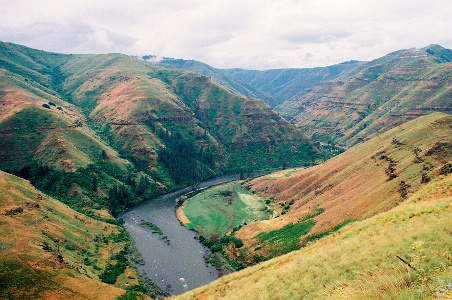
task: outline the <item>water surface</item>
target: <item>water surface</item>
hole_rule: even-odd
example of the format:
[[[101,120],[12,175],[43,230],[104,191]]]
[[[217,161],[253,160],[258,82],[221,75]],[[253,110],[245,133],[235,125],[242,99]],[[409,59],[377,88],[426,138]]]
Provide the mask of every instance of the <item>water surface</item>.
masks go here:
[[[143,278],[148,278],[163,289],[172,294],[180,294],[197,287],[205,285],[219,278],[219,272],[213,267],[205,264],[204,256],[208,250],[194,238],[197,234],[181,225],[176,216],[174,205],[177,198],[191,190],[191,188],[187,188],[155,198],[140,204],[133,208],[128,210],[121,215],[125,222],[125,227],[133,239],[137,249],[143,257],[145,265],[136,265]],[[204,188],[239,179],[239,174],[219,177],[199,184],[199,188]],[[141,224],[142,220],[154,223],[163,231],[163,235],[152,233],[152,229]],[[167,236],[169,243],[161,238]]]

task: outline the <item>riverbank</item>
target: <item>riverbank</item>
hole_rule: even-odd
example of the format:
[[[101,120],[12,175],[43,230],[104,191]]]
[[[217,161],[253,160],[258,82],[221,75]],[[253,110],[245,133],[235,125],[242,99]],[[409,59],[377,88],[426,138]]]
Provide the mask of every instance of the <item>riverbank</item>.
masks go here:
[[[172,295],[182,294],[187,291],[207,284],[219,278],[224,273],[219,271],[212,265],[206,264],[205,257],[212,253],[196,239],[197,233],[183,226],[179,220],[175,209],[176,199],[192,191],[192,186],[171,193],[163,195],[141,203],[119,215],[124,219],[124,226],[131,236],[138,251],[142,256],[144,264],[135,264],[143,279],[149,279],[162,289]],[[240,179],[240,173],[216,178],[197,184],[198,190]],[[145,222],[153,223],[161,229],[162,233],[172,243],[168,244],[162,240],[160,235],[152,232],[153,230],[147,226],[141,225]]]
[[[183,210],[186,206],[186,205],[185,201],[181,206],[176,209],[176,215],[179,221],[185,226],[189,223],[190,223],[189,219],[186,216],[183,211]]]
[[[119,217],[123,218],[125,227],[134,241],[135,246],[142,258],[141,264],[135,264],[143,279],[149,279],[162,289],[172,295],[176,295],[209,283],[219,278],[223,273],[210,264],[206,264],[205,256],[212,252],[195,239],[197,233],[185,227],[180,220],[187,221],[180,212],[178,217],[175,207],[176,200],[182,196],[195,190],[205,189],[232,181],[240,180],[243,174],[232,174],[219,177],[196,184],[196,187],[187,187],[143,202],[123,212]],[[155,224],[162,230],[162,234],[172,242],[168,245],[158,234],[152,233],[152,229],[142,225],[143,221]],[[253,173],[254,177],[265,175],[278,170],[266,170]]]

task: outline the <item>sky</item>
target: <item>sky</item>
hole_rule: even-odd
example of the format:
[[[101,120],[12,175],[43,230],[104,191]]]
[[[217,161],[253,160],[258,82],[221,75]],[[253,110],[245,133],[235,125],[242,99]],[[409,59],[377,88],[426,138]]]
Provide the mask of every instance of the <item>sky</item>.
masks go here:
[[[11,42],[42,50],[63,53],[82,54],[121,53],[140,56],[147,55],[198,60],[217,68],[271,69],[276,68],[307,68],[331,65],[350,60],[372,60],[397,50],[424,47],[430,44],[437,44],[452,49],[452,0],[302,0],[296,1],[284,0],[113,0],[0,0],[0,41]]]

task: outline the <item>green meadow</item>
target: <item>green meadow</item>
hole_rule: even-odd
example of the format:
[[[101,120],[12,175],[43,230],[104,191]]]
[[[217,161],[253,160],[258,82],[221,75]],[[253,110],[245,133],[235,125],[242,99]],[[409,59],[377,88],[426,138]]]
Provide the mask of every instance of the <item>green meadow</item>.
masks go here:
[[[268,215],[264,201],[259,197],[243,189],[239,182],[234,182],[216,187],[200,193],[193,197],[187,200],[183,211],[190,222],[185,225],[189,228],[197,231],[202,235],[209,238],[223,236],[234,228],[246,223],[261,220],[268,219]]]

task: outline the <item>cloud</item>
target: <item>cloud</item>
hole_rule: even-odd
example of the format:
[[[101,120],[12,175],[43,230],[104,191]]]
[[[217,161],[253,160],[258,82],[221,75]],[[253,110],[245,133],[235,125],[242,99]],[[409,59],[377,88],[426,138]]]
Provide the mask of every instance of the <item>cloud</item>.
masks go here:
[[[15,33],[14,30],[6,29],[12,33],[4,35],[7,40],[19,40],[22,44],[39,49],[43,49],[55,52],[68,53],[98,53],[121,52],[129,46],[134,44],[137,40],[133,37],[119,34],[100,27],[95,27],[85,24],[69,24],[45,23],[34,23],[27,26],[21,27],[19,32]],[[5,28],[0,28],[3,32]]]
[[[3,0],[0,15],[0,39],[49,51],[69,53],[95,53],[118,52],[133,55],[151,55],[200,60],[216,67],[228,68],[237,67],[257,69],[293,67],[305,67],[324,66],[352,59],[369,60],[403,48],[422,47],[435,42],[446,47],[452,47],[452,35],[449,30],[452,26],[452,2],[439,0],[396,0],[368,0],[364,1],[350,0],[287,0],[275,1],[267,0],[229,1],[201,0],[182,1],[176,0],[131,0],[127,1],[109,0],[90,1],[86,0],[68,0],[64,1],[46,0]]]

